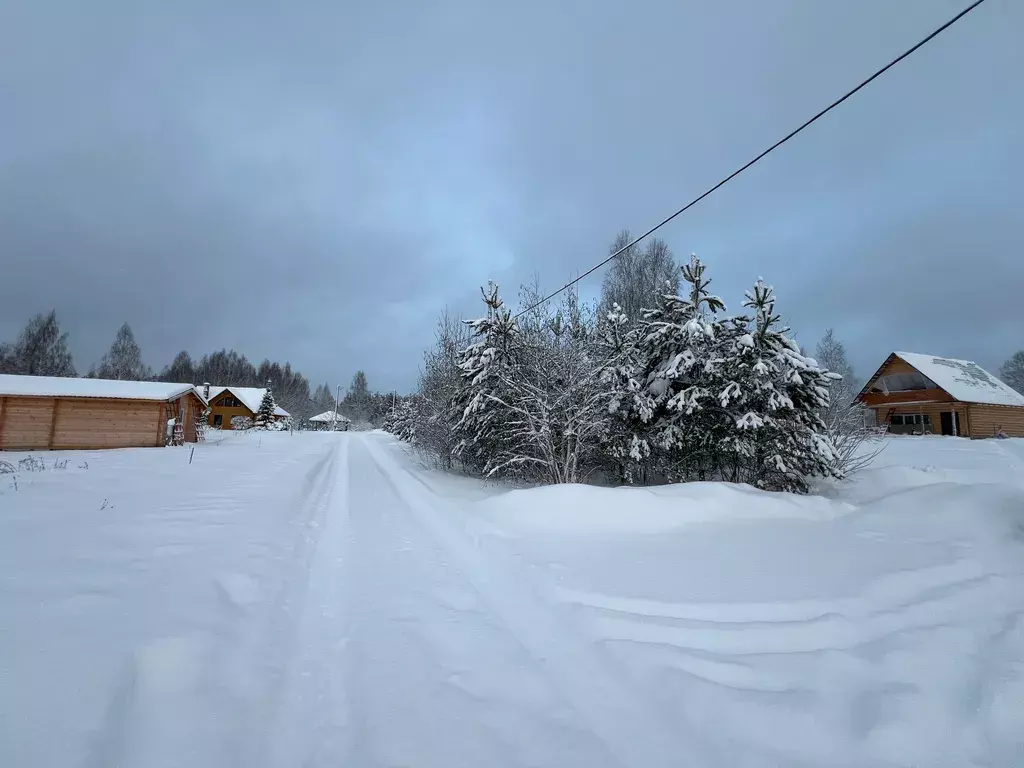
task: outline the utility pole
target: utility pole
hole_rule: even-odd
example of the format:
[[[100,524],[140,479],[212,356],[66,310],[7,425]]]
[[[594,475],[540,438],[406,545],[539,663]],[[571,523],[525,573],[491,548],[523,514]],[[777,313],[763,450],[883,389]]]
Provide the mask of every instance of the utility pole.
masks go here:
[[[395,414],[396,408],[397,390],[393,391],[393,401],[392,416],[396,415]]]

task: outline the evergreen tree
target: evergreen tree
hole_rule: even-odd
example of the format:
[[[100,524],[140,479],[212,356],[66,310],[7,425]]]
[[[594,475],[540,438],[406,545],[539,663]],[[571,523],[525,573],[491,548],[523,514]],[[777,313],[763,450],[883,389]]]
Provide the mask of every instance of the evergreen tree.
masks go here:
[[[805,493],[808,489],[807,480],[813,476],[838,476],[835,451],[820,415],[828,406],[828,382],[838,377],[820,369],[816,361],[803,355],[776,312],[773,288],[758,280],[752,290],[747,292],[744,306],[755,311],[750,332],[740,335],[736,348],[741,362],[730,367],[741,373],[734,390],[733,406],[738,409],[737,426],[742,434],[734,440],[735,454],[747,481],[761,488]]]
[[[707,291],[711,280],[704,277],[706,268],[695,255],[682,269],[682,276],[688,287],[686,296],[668,295],[662,297],[657,308],[646,312],[641,325],[638,378],[643,388],[633,404],[640,422],[647,425],[646,434],[638,441],[648,450],[656,451],[655,471],[670,479],[709,479],[717,467],[716,445],[722,418],[717,402],[721,387],[717,349],[722,329],[717,313],[725,309],[723,301]]]
[[[1017,352],[1000,367],[1000,376],[1001,380],[1017,391],[1024,394],[1024,350]]]
[[[602,450],[614,465],[613,470],[618,479],[627,483],[642,482],[646,476],[646,462],[650,455],[650,444],[641,436],[651,413],[645,410],[647,402],[636,376],[639,367],[639,332],[619,305],[614,302],[598,325],[597,355],[601,362],[600,381],[604,388],[608,418],[602,441]]]
[[[258,410],[254,419],[254,427],[258,429],[269,429],[275,422],[274,415],[277,405],[272,390],[268,387],[265,391]]]
[[[96,373],[97,378],[121,380],[146,380],[152,378],[152,373],[149,367],[142,362],[140,349],[134,338],[133,333],[128,323],[124,323],[119,330],[115,339],[108,353],[104,356]]]
[[[488,312],[485,317],[466,322],[473,334],[473,340],[462,353],[459,365],[463,385],[452,404],[455,428],[459,441],[453,450],[453,455],[486,475],[492,474],[519,453],[516,445],[511,445],[506,428],[510,420],[510,410],[506,401],[517,360],[519,329],[516,322],[500,297],[498,285],[489,282],[487,289],[480,288]]]

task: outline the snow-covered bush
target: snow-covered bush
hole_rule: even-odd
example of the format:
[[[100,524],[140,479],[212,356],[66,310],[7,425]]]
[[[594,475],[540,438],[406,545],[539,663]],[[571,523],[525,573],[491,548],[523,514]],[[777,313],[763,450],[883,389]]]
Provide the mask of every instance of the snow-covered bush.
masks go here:
[[[233,416],[230,421],[233,430],[243,430],[241,431],[252,429],[254,424],[253,419],[247,416],[240,416]]]

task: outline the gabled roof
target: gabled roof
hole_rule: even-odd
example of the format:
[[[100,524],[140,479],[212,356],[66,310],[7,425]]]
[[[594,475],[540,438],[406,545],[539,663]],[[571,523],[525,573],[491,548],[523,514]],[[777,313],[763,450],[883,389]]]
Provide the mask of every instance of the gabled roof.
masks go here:
[[[261,403],[266,392],[266,388],[237,387],[233,386],[223,387],[217,387],[211,386],[209,400],[212,404],[215,398],[228,391],[241,402],[249,410],[254,414],[258,412]],[[289,413],[278,405],[275,409],[275,416],[290,417]]]
[[[139,381],[126,381],[84,378],[45,377],[39,376],[0,374],[0,396],[62,397],[165,401],[173,400],[188,392],[193,392],[202,400],[201,394],[192,384]]]
[[[349,418],[340,413],[336,414],[334,410],[329,410],[309,418],[308,421],[320,423],[334,423],[336,418],[338,422],[350,422]]]
[[[1024,407],[1024,396],[1016,391],[972,361],[939,357],[916,353],[894,352],[867,384],[861,394],[866,394],[893,357],[899,358],[914,368],[957,401],[971,403]]]

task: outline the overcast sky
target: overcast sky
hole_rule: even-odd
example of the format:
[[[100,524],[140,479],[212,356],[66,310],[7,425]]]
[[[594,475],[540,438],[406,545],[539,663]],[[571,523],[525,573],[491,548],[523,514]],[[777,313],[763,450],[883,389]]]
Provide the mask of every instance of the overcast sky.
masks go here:
[[[962,7],[968,0],[714,0],[600,0],[304,2],[0,0],[0,340],[12,340],[31,314],[56,308],[81,372],[101,357],[122,322],[131,322],[148,364],[160,369],[182,348],[196,356],[227,346],[258,360],[289,360],[314,381],[346,384],[360,366],[375,389],[410,390],[439,309],[477,311],[478,285],[494,277],[510,294],[535,271],[552,288],[602,258],[619,228],[643,231],[787,132]],[[708,263],[716,292],[738,311],[743,290],[760,275],[776,286],[780,309],[808,347],[831,325],[850,348],[855,367],[865,377],[894,349],[970,358],[993,368],[1024,343],[1019,303],[1024,279],[1024,102],[1022,96],[1024,2],[990,0],[778,152],[661,231],[678,258],[694,250]],[[583,292],[595,296],[601,276],[593,276]]]

